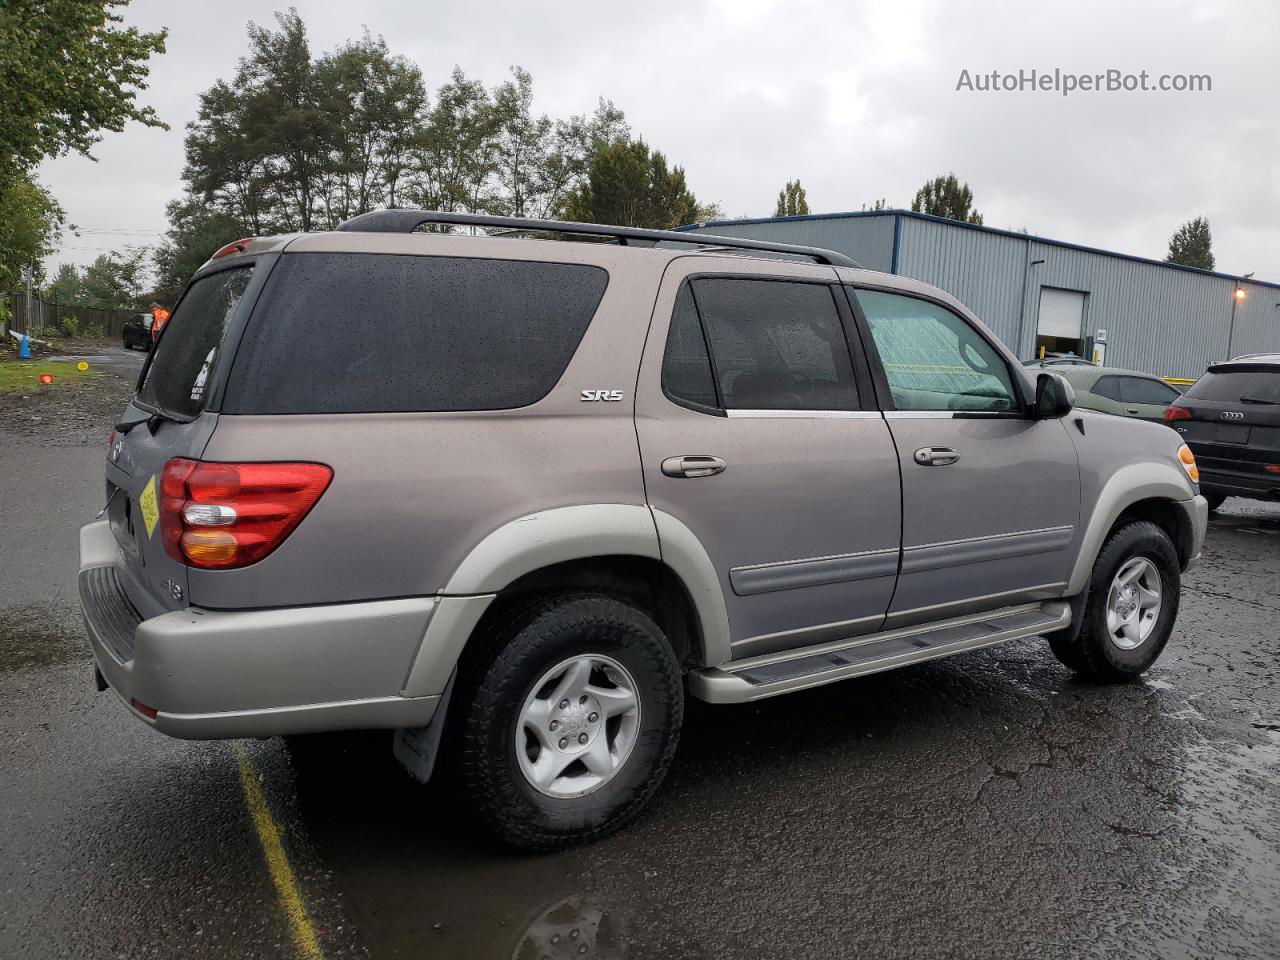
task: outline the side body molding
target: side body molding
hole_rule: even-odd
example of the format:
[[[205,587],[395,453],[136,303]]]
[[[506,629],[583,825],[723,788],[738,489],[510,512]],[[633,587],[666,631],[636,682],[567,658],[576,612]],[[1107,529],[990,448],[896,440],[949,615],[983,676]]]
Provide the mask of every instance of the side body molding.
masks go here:
[[[1139,501],[1151,499],[1163,499],[1173,502],[1187,512],[1193,528],[1192,558],[1198,553],[1203,522],[1198,525],[1193,520],[1196,510],[1194,489],[1179,466],[1157,462],[1139,462],[1129,464],[1115,471],[1104,484],[1093,506],[1064,596],[1073,596],[1084,590],[1108,532],[1123,511]]]
[[[640,556],[662,561],[682,580],[691,598],[699,620],[704,648],[703,666],[714,666],[730,660],[727,612],[720,584],[708,554],[690,530],[674,517],[638,504],[588,504],[550,509],[513,520],[492,531],[471,550],[440,591],[437,604],[405,681],[404,696],[436,695],[443,690],[474,627],[498,592],[524,575],[562,562],[606,556]]]

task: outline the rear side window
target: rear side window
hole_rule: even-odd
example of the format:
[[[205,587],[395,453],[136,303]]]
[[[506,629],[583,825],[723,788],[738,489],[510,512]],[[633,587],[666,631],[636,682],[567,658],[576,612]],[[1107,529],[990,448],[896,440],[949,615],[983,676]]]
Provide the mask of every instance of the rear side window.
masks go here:
[[[221,360],[223,335],[252,277],[252,265],[210,274],[195,281],[182,299],[155,347],[146,378],[137,397],[141,402],[156,409],[185,418],[195,417],[204,408],[209,380]]]
[[[283,255],[275,269],[237,353],[223,408],[229,413],[274,414],[485,410],[525,406],[541,399],[557,384],[584,334],[603,295],[609,277],[603,269],[589,265],[479,259],[343,253]]]
[[[1208,372],[1189,388],[1185,394],[1186,398],[1220,402],[1239,403],[1245,398],[1280,403],[1280,368],[1273,370],[1243,370]]]
[[[857,410],[859,402],[849,348],[830,287],[824,284],[752,279],[708,278],[693,281],[693,292],[711,354],[721,400],[726,409],[775,410]]]
[[[1122,400],[1128,403],[1167,405],[1172,403],[1179,398],[1180,394],[1170,386],[1161,382],[1149,379],[1137,377],[1124,377],[1121,384]]]

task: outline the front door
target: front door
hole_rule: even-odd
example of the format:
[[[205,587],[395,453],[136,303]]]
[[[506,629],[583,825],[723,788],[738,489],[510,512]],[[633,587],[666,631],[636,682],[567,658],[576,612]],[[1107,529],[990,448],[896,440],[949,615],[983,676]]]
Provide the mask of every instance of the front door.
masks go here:
[[[874,403],[865,360],[848,346],[856,341],[851,312],[830,268],[781,261],[763,270],[758,262],[700,256],[677,259],[668,267],[656,306],[639,380],[636,421],[648,498],[653,508],[675,517],[699,539],[716,568],[726,601],[734,659],[872,632],[882,626],[896,581],[900,542],[899,466],[888,427]]]
[[[903,555],[901,573],[885,626],[896,627],[1061,595],[1069,575],[1079,516],[1079,466],[1063,420],[1034,420],[1025,415],[1007,360],[976,326],[943,304],[894,292],[857,289],[856,294],[890,391],[892,410],[885,413],[901,463],[903,499]]]

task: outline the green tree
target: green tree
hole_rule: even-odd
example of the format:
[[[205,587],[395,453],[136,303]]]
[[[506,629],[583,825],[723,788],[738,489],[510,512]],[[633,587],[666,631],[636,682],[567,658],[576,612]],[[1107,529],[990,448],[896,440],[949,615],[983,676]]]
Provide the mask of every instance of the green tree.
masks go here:
[[[127,247],[124,251],[101,254],[90,264],[84,268],[82,276],[82,304],[93,307],[121,309],[139,309],[145,306],[146,278],[148,251],[146,247]]]
[[[55,249],[58,233],[63,221],[63,212],[51,195],[37,183],[25,175],[19,175],[5,188],[0,188],[0,294],[4,294],[20,285],[25,270],[30,267],[36,280],[40,277],[42,260]]]
[[[84,303],[84,295],[82,279],[80,272],[74,264],[62,263],[58,268],[52,280],[45,287],[43,293],[45,298],[59,304],[80,305]]]
[[[19,171],[30,170],[44,158],[73,151],[87,155],[104,130],[119,131],[131,119],[149,126],[164,127],[152,108],[136,104],[137,91],[145,89],[150,55],[164,51],[165,33],[141,33],[135,28],[121,28],[122,19],[113,9],[125,6],[128,0],[6,0],[0,7],[0,154],[0,184],[12,181]]]
[[[788,181],[785,186],[779,193],[774,214],[775,217],[806,215],[810,213],[804,189],[801,185],[799,179]]]
[[[177,200],[169,203],[166,208],[169,227],[165,237],[152,255],[155,277],[154,299],[167,306],[172,306],[191,277],[216,249],[246,235],[245,226],[235,217],[195,200]]]
[[[1213,270],[1215,266],[1215,258],[1212,252],[1212,240],[1209,222],[1206,217],[1200,216],[1182,224],[1170,239],[1166,262],[1208,270]]]
[[[570,195],[563,213],[569,220],[649,228],[669,229],[679,225],[697,221],[700,209],[695,197],[687,186],[683,169],[678,166],[669,168],[665,156],[640,140],[624,140],[598,147],[592,158],[585,183]]]
[[[917,192],[911,204],[911,210],[951,219],[980,225],[984,222],[981,214],[973,208],[973,194],[968,184],[961,184],[952,172],[944,176],[937,177],[923,185]]]

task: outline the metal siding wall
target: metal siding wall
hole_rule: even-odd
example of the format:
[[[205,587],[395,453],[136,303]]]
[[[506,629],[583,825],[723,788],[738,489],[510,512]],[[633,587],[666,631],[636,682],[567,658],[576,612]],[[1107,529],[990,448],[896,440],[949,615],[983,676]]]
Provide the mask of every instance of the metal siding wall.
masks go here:
[[[1018,320],[1026,245],[1022,240],[904,216],[898,273],[935,285],[955,296],[987,324],[998,337],[1017,352]]]
[[[893,244],[893,215],[883,216],[853,217],[716,225],[687,232],[706,233],[822,247],[846,254],[867,268],[886,272],[890,270]]]
[[[1233,354],[1238,355],[1247,353],[1280,352],[1280,289],[1245,281],[1241,285],[1249,296],[1238,304],[1231,348]],[[1226,340],[1224,335],[1221,356],[1225,356]]]

